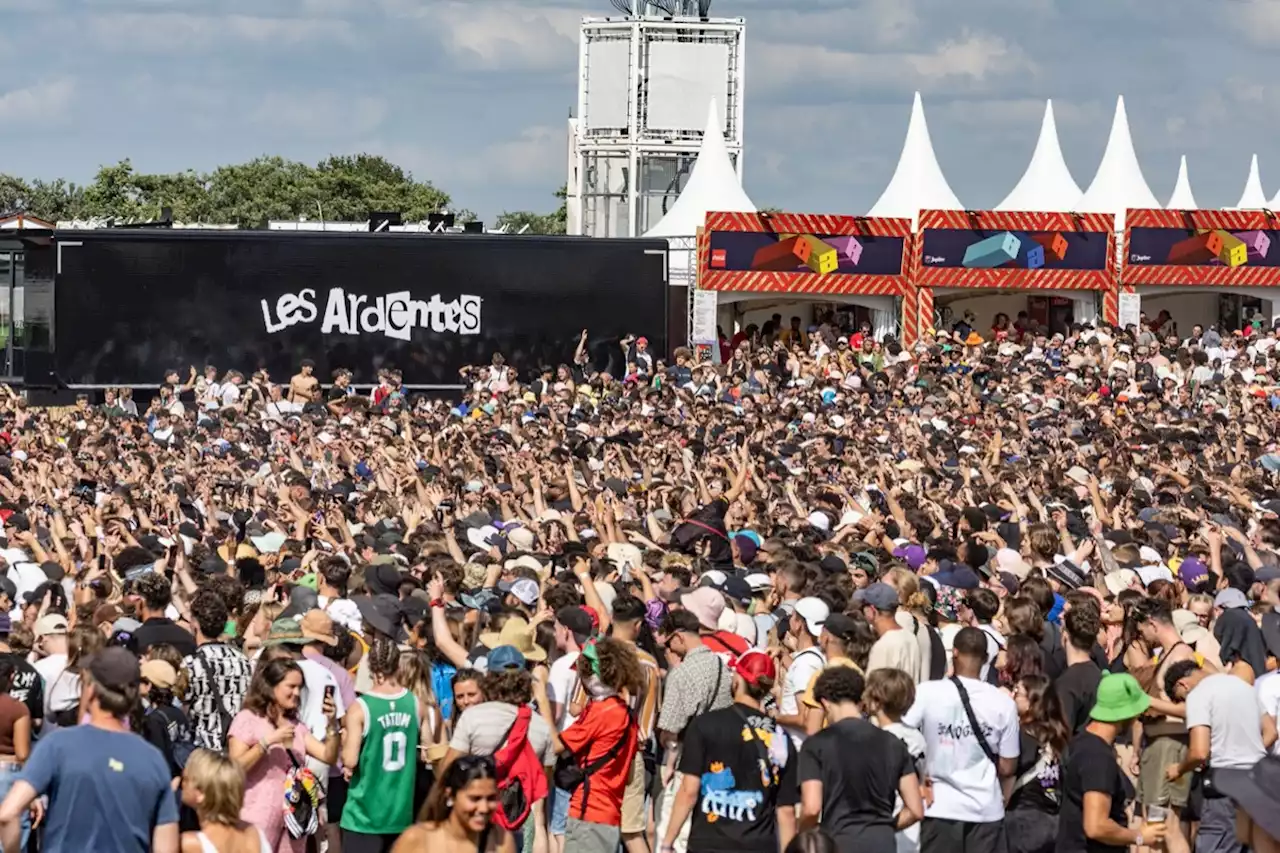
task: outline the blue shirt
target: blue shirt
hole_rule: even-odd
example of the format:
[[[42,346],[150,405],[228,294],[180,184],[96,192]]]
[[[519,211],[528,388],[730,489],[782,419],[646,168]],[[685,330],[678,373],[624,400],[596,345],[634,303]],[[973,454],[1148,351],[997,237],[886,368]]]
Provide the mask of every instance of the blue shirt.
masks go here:
[[[178,823],[178,813],[166,761],[159,750],[136,734],[104,731],[87,724],[58,729],[38,741],[20,777],[39,794],[49,796],[43,850],[47,853],[83,853],[87,851],[111,851],[115,853],[147,853],[151,848],[153,830],[158,826]]]

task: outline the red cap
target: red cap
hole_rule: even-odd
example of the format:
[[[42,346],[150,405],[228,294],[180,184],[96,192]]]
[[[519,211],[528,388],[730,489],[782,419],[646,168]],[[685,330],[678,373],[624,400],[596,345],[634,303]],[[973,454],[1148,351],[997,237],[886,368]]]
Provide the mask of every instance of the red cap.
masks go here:
[[[648,343],[647,337],[641,336],[636,339],[636,343],[639,344],[647,345]]]
[[[749,649],[729,664],[729,668],[750,684],[757,685],[760,678],[776,679],[777,672],[774,660],[765,652],[755,649]]]
[[[586,613],[590,619],[594,631],[599,631],[600,625],[600,620],[598,615],[594,609],[583,604],[580,609]]]

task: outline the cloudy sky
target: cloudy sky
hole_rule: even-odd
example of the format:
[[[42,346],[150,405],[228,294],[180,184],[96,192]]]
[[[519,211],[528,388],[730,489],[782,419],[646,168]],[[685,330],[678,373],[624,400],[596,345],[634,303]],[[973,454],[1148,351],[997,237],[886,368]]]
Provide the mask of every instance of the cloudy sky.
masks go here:
[[[576,102],[577,28],[581,15],[611,12],[604,0],[0,0],[0,173],[89,181],[99,165],[128,157],[143,171],[202,169],[270,153],[313,162],[329,154],[365,151],[384,154],[451,193],[457,202],[489,218],[503,210],[553,208],[552,192],[565,181],[565,120]],[[714,0],[713,13],[747,18],[746,187],[756,204],[804,212],[865,213],[892,174],[914,90],[921,90],[936,151],[954,190],[968,208],[991,207],[1012,187],[1029,158],[1046,96],[1053,98],[1066,158],[1078,182],[1087,186],[1101,156],[1117,94],[1125,94],[1137,150],[1152,191],[1164,201],[1173,187],[1179,154],[1188,154],[1193,189],[1201,206],[1232,205],[1241,193],[1251,153],[1258,152],[1268,196],[1280,189],[1280,151],[1266,143],[1280,137],[1280,89],[1268,82],[1280,53],[1280,0]]]

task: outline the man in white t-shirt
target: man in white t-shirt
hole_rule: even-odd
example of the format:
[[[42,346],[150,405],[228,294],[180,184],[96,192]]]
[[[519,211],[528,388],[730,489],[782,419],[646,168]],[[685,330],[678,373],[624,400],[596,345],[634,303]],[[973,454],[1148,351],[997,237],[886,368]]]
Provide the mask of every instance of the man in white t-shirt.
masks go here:
[[[830,614],[830,607],[822,600],[815,597],[805,597],[796,602],[794,611],[791,615],[787,632],[787,641],[794,651],[791,665],[787,670],[779,703],[777,721],[791,737],[798,749],[806,737],[805,719],[806,710],[800,702],[816,675],[826,667],[826,658],[818,643],[825,623]]]
[[[1254,687],[1265,720],[1270,726],[1275,727],[1280,719],[1280,669],[1266,674],[1257,679]],[[1280,756],[1280,738],[1270,749],[1271,754]],[[1265,718],[1270,718],[1268,722]]]
[[[33,665],[42,679],[45,705],[43,732],[48,732],[57,726],[52,721],[50,700],[54,695],[54,688],[65,671],[68,663],[68,623],[65,617],[57,614],[47,614],[39,619],[34,626],[35,648],[40,657]]]
[[[1004,803],[1000,779],[1014,775],[1020,751],[1019,721],[1016,704],[1011,697],[979,678],[987,653],[987,637],[981,630],[972,627],[962,629],[955,637],[952,656],[955,678],[928,682],[918,685],[915,702],[901,722],[919,730],[925,738],[927,770],[933,786],[933,798],[921,827],[920,853],[982,853],[1006,848],[1003,829]],[[970,718],[976,718],[980,732],[975,732]]]

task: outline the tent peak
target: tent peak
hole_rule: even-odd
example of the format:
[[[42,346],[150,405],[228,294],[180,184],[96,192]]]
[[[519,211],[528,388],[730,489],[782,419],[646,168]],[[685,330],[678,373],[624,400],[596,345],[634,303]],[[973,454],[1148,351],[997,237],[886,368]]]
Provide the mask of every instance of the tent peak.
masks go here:
[[[1144,177],[1133,146],[1123,96],[1118,97],[1107,145],[1095,176],[1083,195],[1081,202],[1081,211],[1113,214],[1116,218],[1115,226],[1118,231],[1123,229],[1126,208],[1156,208],[1160,206]]]
[[[713,98],[708,109],[707,126],[688,181],[674,203],[660,221],[646,233],[645,237],[692,237],[705,222],[706,214],[711,211],[754,213],[757,209],[743,189],[725,142],[722,123],[716,102]]]
[[[962,205],[948,184],[935,155],[925,118],[921,94],[917,91],[914,96],[905,139],[895,171],[887,186],[869,212],[870,216],[909,218],[916,223],[920,209],[964,209]]]
[[[1056,128],[1051,99],[1046,101],[1040,133],[1029,164],[1017,184],[995,209],[1007,211],[1034,211],[1067,212],[1079,209],[1082,193],[1065,162]]]

